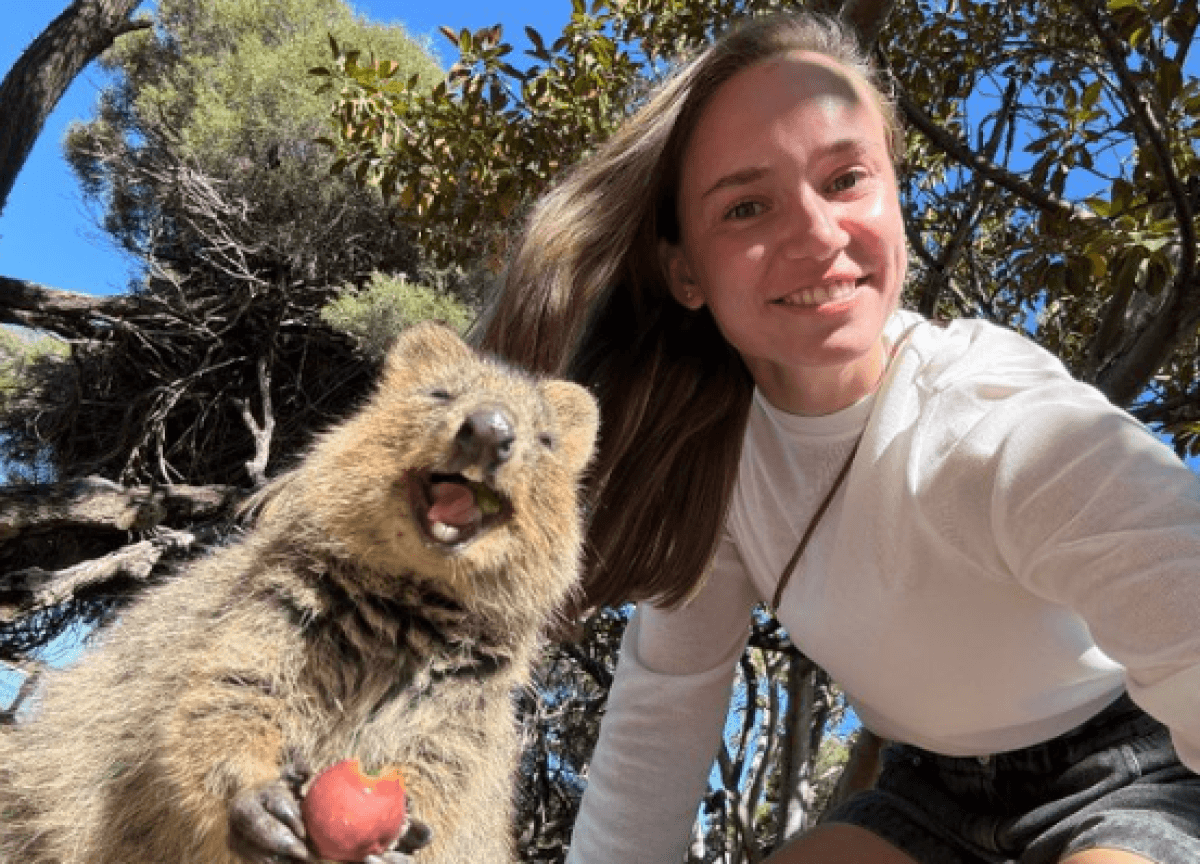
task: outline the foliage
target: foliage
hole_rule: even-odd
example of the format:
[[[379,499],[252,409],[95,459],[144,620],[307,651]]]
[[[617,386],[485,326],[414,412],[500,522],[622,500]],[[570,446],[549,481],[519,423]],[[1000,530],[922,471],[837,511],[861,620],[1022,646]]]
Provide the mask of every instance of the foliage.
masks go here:
[[[116,82],[101,94],[95,118],[70,130],[66,150],[87,194],[105,203],[104,226],[114,241],[135,257],[142,275],[131,291],[143,304],[118,327],[95,318],[67,335],[75,339],[71,369],[44,369],[29,380],[29,394],[56,392],[66,395],[36,409],[27,399],[0,420],[22,459],[47,462],[59,477],[96,473],[121,482],[256,483],[312,433],[351,406],[368,380],[370,363],[354,350],[353,342],[324,326],[319,312],[345,288],[364,284],[373,273],[413,271],[422,261],[408,231],[393,224],[378,194],[328,176],[329,156],[311,143],[328,108],[314,95],[306,69],[325,48],[329,30],[390,52],[412,77],[441,77],[436,62],[401,30],[362,22],[339,0],[224,0],[203,4],[164,0],[157,5],[153,29],[130,35],[104,59]]]
[[[609,134],[636,103],[670,54],[705,38],[734,4],[593,2],[590,8],[581,0],[574,0],[573,12],[561,35],[550,43],[528,26],[531,63],[519,67],[510,61],[512,46],[502,41],[501,26],[455,32],[445,27],[441,32],[460,56],[444,80],[426,92],[412,79],[405,80],[394,63],[333,40],[333,64],[314,67],[311,73],[329,79],[320,92],[336,91],[332,138],[322,139],[338,153],[332,170],[352,174],[359,183],[377,187],[411,225],[437,261],[486,259],[499,268],[515,218],[549,181]],[[765,0],[762,9],[784,5]]]
[[[462,334],[472,319],[471,311],[447,292],[409,281],[404,273],[391,277],[376,271],[361,290],[349,286],[321,311],[322,319],[334,329],[354,336],[363,352],[372,358],[382,358],[392,340],[403,329],[422,320],[437,320],[447,324]]]
[[[1200,139],[1200,81],[1187,69],[1198,15],[1195,2],[1138,3],[1114,0],[1105,7],[1081,0],[1071,3],[897,4],[885,53],[900,84],[906,112],[924,134],[911,136],[906,188],[924,310],[985,315],[1028,330],[1086,380],[1094,381],[1119,403],[1136,404],[1143,419],[1160,422],[1182,451],[1195,448],[1195,439],[1170,407],[1190,403],[1184,414],[1194,422],[1197,297],[1195,230],[1197,196],[1187,188],[1196,172]],[[1146,325],[1150,318],[1178,323],[1168,330]],[[1163,366],[1172,370],[1169,383],[1153,376]],[[976,164],[954,143],[983,158]],[[928,135],[928,119],[945,134]]]
[[[31,376],[43,377],[33,370],[60,368],[67,358],[68,346],[62,340],[52,336],[0,326],[0,411],[7,411],[30,396],[23,385]],[[44,468],[35,457],[26,459],[14,458],[13,444],[0,431],[0,441],[4,441],[6,457],[3,464],[4,483],[32,482],[38,480]]]
[[[14,328],[0,327],[0,399],[5,398],[14,391],[28,367],[47,357],[64,358],[68,352],[68,347],[62,340],[50,335],[24,332]]]

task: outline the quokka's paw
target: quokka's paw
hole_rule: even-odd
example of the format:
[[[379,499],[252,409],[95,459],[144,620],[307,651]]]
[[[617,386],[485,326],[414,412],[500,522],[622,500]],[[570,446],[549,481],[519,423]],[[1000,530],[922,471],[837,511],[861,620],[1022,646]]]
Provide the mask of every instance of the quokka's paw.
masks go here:
[[[280,864],[281,859],[308,862],[317,860],[305,844],[306,833],[294,778],[289,777],[240,793],[231,804],[229,814],[232,846],[235,852],[252,864]]]
[[[380,855],[367,856],[362,864],[411,864],[416,860],[411,855],[429,845],[432,840],[433,834],[432,829],[427,825],[419,820],[410,817],[404,831],[398,839],[393,849]]]

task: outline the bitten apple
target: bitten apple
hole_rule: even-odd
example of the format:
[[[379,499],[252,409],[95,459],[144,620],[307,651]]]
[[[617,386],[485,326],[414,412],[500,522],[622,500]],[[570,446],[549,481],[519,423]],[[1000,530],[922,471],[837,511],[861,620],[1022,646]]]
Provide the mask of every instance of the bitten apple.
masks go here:
[[[359,862],[369,855],[380,854],[393,848],[404,828],[406,819],[406,798],[402,776],[396,768],[387,768],[377,775],[365,774],[358,759],[353,758],[334,764],[313,780],[301,803],[304,824],[313,847],[323,858],[341,862]]]

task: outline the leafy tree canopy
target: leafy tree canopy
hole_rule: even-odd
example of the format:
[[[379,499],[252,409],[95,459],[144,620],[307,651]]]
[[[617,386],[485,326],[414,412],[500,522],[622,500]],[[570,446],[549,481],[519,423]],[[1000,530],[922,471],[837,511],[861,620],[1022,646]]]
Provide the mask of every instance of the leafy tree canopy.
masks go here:
[[[118,77],[116,85],[102,94],[95,119],[74,126],[68,135],[67,154],[88,194],[109,197],[107,227],[130,251],[147,252],[145,232],[155,213],[143,172],[144,162],[168,150],[172,166],[184,166],[231,179],[268,169],[325,162],[313,153],[312,140],[323,126],[328,102],[316,94],[306,70],[328,52],[329,33],[391,56],[418,89],[430,86],[444,74],[426,49],[399,28],[379,25],[357,16],[340,0],[217,0],[200,4],[179,0],[163,0],[157,4],[154,30],[122,40],[103,58],[103,64]]]
[[[1074,372],[1170,435],[1181,452],[1197,453],[1200,395],[1195,368],[1200,303],[1196,235],[1200,86],[1191,54],[1198,17],[1196,0],[1008,0],[996,4],[962,0],[898,0],[847,3],[842,11],[878,37],[874,53],[895,84],[895,97],[909,128],[902,188],[914,261],[910,302],[926,313],[981,315],[1025,330],[1063,358]],[[737,16],[793,6],[835,10],[839,4],[733,0],[714,4],[682,0],[578,0],[563,36],[550,43],[531,31],[533,65],[517,68],[499,27],[447,35],[461,53],[445,84],[424,92],[399,79],[385,62],[365,63],[343,46],[321,72],[336,88],[334,142],[338,168],[379,186],[435,253],[447,258],[486,253],[501,261],[511,213],[611,129],[674,54],[690,51]]]

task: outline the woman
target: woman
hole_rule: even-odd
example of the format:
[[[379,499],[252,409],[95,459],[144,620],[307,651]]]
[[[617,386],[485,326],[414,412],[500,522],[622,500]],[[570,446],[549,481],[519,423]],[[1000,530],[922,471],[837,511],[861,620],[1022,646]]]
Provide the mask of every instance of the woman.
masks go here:
[[[1200,862],[1200,550],[1200,483],[1165,447],[1093,389],[1072,380],[1057,360],[1018,335],[982,322],[958,321],[943,329],[897,308],[907,262],[893,164],[899,136],[893,111],[852,40],[830,19],[794,16],[758,19],[728,33],[670,80],[617,134],[540,202],[530,221],[483,337],[485,346],[538,369],[568,374],[592,387],[602,404],[602,445],[595,470],[587,590],[592,604],[641,600],[629,625],[568,860],[574,864],[680,862],[719,739],[752,605],[769,600],[795,643],[840,682],[865,725],[891,741],[878,787],[847,803],[826,826],[792,840],[769,859],[774,864],[943,864],[1002,861],[1119,864]]]

